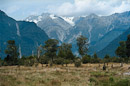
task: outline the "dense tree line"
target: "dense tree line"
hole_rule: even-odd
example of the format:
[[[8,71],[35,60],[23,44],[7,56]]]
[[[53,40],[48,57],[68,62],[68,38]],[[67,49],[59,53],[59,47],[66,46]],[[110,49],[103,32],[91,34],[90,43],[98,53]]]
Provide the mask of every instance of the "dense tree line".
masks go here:
[[[18,47],[16,45],[14,40],[10,40],[6,42],[8,43],[6,50],[5,49],[5,53],[7,56],[3,59],[5,60],[0,59],[0,66],[5,65],[5,66],[7,65],[11,66],[14,65],[18,65],[33,66],[33,65],[37,66],[39,63],[43,65],[44,64],[46,64],[47,67],[49,63],[50,66],[53,66],[53,64],[61,65],[64,66],[64,63],[66,67],[68,63],[69,64],[70,64],[74,63],[77,67],[81,65],[82,62],[83,64],[90,63],[107,63],[107,66],[109,62],[118,62],[122,63],[124,62],[128,63],[130,60],[130,36],[129,34],[126,41],[122,41],[120,42],[120,46],[117,48],[115,52],[118,57],[111,57],[108,55],[107,55],[102,59],[98,57],[96,53],[95,52],[93,56],[88,55],[88,44],[89,46],[88,39],[82,35],[77,38],[78,53],[79,51],[80,56],[78,57],[73,54],[71,49],[72,47],[72,45],[67,43],[63,43],[60,45],[59,46],[59,41],[55,39],[50,39],[46,41],[45,40],[45,45],[40,45],[37,50],[37,55],[27,56],[22,56],[22,58],[19,58],[19,56]]]

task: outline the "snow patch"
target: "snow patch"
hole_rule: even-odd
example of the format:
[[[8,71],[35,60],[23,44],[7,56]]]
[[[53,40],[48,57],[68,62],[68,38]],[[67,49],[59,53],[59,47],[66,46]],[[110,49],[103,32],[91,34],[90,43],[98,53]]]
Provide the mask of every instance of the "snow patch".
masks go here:
[[[33,19],[30,17],[26,19],[26,21],[31,22],[33,22],[37,24],[38,22],[42,21],[43,16],[42,18],[42,16],[38,16],[37,18]]]
[[[51,16],[50,14],[50,18],[53,19],[57,19],[57,17],[56,16],[52,14]]]
[[[18,36],[22,36],[20,34],[19,26],[16,22],[17,34]]]
[[[42,20],[42,16],[38,16],[38,22]]]
[[[103,36],[103,34],[99,34],[98,38],[104,37]]]
[[[26,19],[26,21],[31,22],[32,22],[34,21],[30,19]]]
[[[38,23],[38,20],[33,20],[33,22]]]
[[[72,26],[75,26],[74,17],[60,17],[63,19]]]

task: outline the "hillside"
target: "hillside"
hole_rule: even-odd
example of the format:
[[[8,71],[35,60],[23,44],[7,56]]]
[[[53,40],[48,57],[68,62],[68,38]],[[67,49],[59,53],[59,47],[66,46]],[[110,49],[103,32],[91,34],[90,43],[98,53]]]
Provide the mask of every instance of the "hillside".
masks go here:
[[[126,41],[127,39],[127,37],[130,33],[130,28],[122,34],[111,42],[111,43],[102,50],[97,53],[97,54],[99,57],[103,57],[107,54],[111,56],[115,56],[115,51],[119,45],[119,42],[122,41]]]
[[[15,40],[16,44],[20,49],[19,51],[21,51],[22,55],[26,55],[24,56],[31,55],[33,50],[34,53],[36,53],[36,48],[37,50],[38,45],[43,44],[45,40],[49,39],[48,38],[47,34],[36,25],[35,23],[31,22],[21,21],[17,21],[12,18],[8,16],[2,11],[0,11],[0,44],[1,54],[2,52],[1,56],[4,57],[6,56],[3,54],[5,49],[6,49],[7,41],[10,40]]]

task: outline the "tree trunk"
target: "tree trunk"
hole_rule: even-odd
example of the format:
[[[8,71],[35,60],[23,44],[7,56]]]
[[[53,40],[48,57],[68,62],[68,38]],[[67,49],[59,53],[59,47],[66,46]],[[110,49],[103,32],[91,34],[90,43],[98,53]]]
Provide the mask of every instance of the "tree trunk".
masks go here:
[[[100,68],[100,63],[99,66]]]
[[[111,68],[113,68],[113,64],[112,63]]]
[[[68,66],[66,63],[66,68]]]
[[[120,67],[123,67],[123,62],[121,62],[120,65]]]

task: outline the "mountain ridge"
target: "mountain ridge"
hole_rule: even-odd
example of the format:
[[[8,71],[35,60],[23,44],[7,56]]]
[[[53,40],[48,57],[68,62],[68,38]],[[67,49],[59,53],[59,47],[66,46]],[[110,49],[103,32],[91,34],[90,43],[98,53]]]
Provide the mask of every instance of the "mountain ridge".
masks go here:
[[[61,43],[65,42],[67,43],[71,43],[73,46],[74,48],[76,45],[76,39],[79,35],[83,35],[87,37],[89,41],[90,44],[89,49],[90,52],[88,53],[91,55],[96,52],[98,52],[107,46],[110,42],[123,33],[130,27],[130,11],[126,11],[128,12],[118,13],[116,13],[109,16],[99,16],[95,14],[91,14],[87,16],[82,17],[73,17],[74,26],[66,22],[61,16],[54,15],[52,16],[56,18],[49,18],[49,16],[53,14],[46,14],[45,13],[46,16],[43,16],[43,17],[47,18],[39,22],[37,22],[37,25],[43,29],[48,35],[51,38],[58,39]],[[73,52],[76,52],[77,49],[73,48]],[[65,21],[66,23],[68,25],[65,25]],[[44,15],[45,14],[43,13],[42,15]],[[64,28],[62,26],[63,24]],[[47,16],[48,15],[48,17],[46,17]],[[68,18],[70,18],[69,16]],[[38,20],[38,17],[37,18]],[[30,19],[31,21],[31,18]],[[33,21],[33,18],[32,19]]]
[[[35,54],[36,52],[37,46],[41,45],[39,44],[44,44],[44,41],[48,39],[49,39],[46,33],[33,22],[21,21],[17,21],[14,19],[6,15],[7,14],[2,11],[0,11],[0,43],[1,53],[0,53],[3,58],[5,57],[4,51],[6,48],[8,39],[9,40],[15,40],[16,44],[19,48],[20,45],[21,49],[22,55],[27,56],[32,54],[32,52],[33,50]]]

